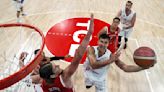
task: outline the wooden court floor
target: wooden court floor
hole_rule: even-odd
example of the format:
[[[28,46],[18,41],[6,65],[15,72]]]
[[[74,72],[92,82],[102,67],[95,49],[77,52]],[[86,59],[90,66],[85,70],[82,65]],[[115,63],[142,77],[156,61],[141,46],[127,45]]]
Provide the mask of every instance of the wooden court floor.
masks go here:
[[[136,23],[134,28],[134,32],[130,36],[127,49],[122,51],[121,58],[125,63],[130,64],[134,64],[132,56],[135,49],[141,46],[146,46],[150,47],[154,49],[157,55],[157,63],[154,67],[147,70],[135,73],[126,73],[119,69],[115,64],[111,64],[107,78],[108,82],[108,86],[109,92],[163,92],[164,88],[164,78],[163,80],[164,72],[164,16],[164,0],[132,0],[133,4],[132,9],[137,13]],[[124,5],[126,1],[124,0],[25,0],[24,5],[24,10],[27,14],[27,16],[21,18],[24,23],[30,24],[35,26],[39,28],[46,34],[49,28],[55,24],[65,19],[77,17],[89,17],[91,12],[94,13],[95,17],[96,18],[104,21],[110,23],[117,13]],[[0,6],[0,23],[12,23],[16,22],[16,10],[12,0],[1,0]],[[79,67],[73,78],[75,88],[76,92],[95,92],[94,86],[90,90],[85,89],[83,74],[82,66]],[[57,64],[61,65],[63,68],[67,66],[67,64],[57,60]],[[45,49],[46,55],[48,56],[50,55],[47,49]],[[3,35],[0,35],[0,38],[3,38]],[[0,40],[3,41],[3,39]]]

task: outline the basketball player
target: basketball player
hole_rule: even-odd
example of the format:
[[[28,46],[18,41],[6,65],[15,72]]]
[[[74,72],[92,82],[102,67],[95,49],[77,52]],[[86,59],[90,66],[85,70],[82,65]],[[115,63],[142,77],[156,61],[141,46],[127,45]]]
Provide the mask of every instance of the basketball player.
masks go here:
[[[111,25],[110,26],[106,26],[102,28],[98,34],[99,35],[104,34],[108,34],[110,37],[110,42],[108,46],[108,49],[113,53],[117,50],[118,38],[118,34],[120,31],[119,27],[118,26],[120,22],[120,19],[118,17],[114,17],[116,18],[113,18],[113,21]]]
[[[133,30],[134,24],[135,26],[136,17],[136,13],[135,12],[131,10],[131,8],[133,4],[131,1],[127,1],[126,4],[125,8],[124,8],[118,12],[117,17],[119,17],[121,21],[121,25],[120,26],[121,30],[119,34],[119,41],[118,48],[120,46],[121,42],[121,38],[124,37],[125,44],[124,49],[126,49],[128,40],[128,38],[130,34]]]
[[[25,14],[23,10],[23,4],[24,0],[12,0],[14,1],[16,6],[17,12],[16,17],[17,15],[17,22],[20,22],[20,14],[23,16],[25,16]]]
[[[90,24],[89,29],[86,35],[79,46],[75,53],[75,55],[73,59],[72,60],[72,61],[69,66],[68,65],[65,69],[61,69],[58,65],[56,65],[52,62],[51,62],[40,67],[39,71],[40,77],[39,76],[33,77],[33,82],[35,83],[40,82],[41,78],[43,78],[42,83],[42,88],[44,92],[73,92],[73,85],[71,79],[72,76],[78,67],[79,64],[86,50],[89,43],[89,40],[93,32],[93,25],[94,27],[93,20],[93,14],[91,14],[91,20]]]
[[[33,72],[29,74],[31,75],[25,76],[27,77],[22,80],[27,84],[28,87],[32,85],[32,80],[30,80],[34,77],[32,76],[36,77],[34,76],[39,76],[39,72],[40,66],[41,66],[46,63],[48,63],[54,60],[58,60],[68,58],[70,57],[70,55],[66,55],[63,57],[57,57],[59,56],[53,57],[46,57],[44,52],[41,53],[43,58],[39,65],[37,65],[37,67],[32,71]],[[25,66],[24,63],[24,61],[28,54],[27,52],[22,52],[19,58],[19,66],[21,67]],[[42,92],[42,87],[41,89],[40,84],[35,84],[34,87],[35,92]],[[35,56],[37,54],[40,49],[36,49],[34,52]]]
[[[87,58],[84,64],[84,68],[85,84],[87,89],[93,86],[95,86],[95,88],[96,92],[108,92],[108,88],[106,84],[106,78],[108,71],[109,65],[113,63],[114,62],[118,67],[126,72],[137,72],[141,70],[143,70],[144,69],[138,66],[128,65],[127,65],[122,62],[119,58],[120,54],[120,52],[116,53],[117,54],[112,54],[110,50],[107,49],[107,48],[109,44],[109,39],[110,39],[108,35],[106,34],[102,34],[99,36],[98,45],[99,46],[93,46],[88,48],[87,54]]]

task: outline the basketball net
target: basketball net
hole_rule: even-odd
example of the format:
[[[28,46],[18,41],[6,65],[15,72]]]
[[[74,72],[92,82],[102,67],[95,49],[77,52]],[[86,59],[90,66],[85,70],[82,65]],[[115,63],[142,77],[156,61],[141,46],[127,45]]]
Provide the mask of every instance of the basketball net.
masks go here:
[[[0,43],[1,47],[0,48],[1,49],[0,54],[0,90],[4,90],[6,92],[32,92],[33,88],[29,88],[33,86],[29,74],[37,65],[40,61],[39,60],[40,55],[43,50],[44,44],[44,37],[41,31],[40,31],[36,28],[30,25],[24,24],[4,24],[0,25],[0,34],[1,38]],[[22,68],[19,63],[19,58],[22,52],[27,52],[28,54],[23,63],[24,65]],[[39,53],[35,56],[33,51],[37,49],[41,49]]]

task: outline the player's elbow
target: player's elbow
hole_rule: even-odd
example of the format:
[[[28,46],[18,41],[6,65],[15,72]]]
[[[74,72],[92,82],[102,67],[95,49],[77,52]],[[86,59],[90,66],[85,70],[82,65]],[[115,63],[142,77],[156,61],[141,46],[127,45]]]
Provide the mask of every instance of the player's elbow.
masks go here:
[[[134,23],[133,24],[132,22],[131,27],[134,27]]]
[[[97,67],[96,66],[92,66],[91,65],[92,69],[97,69]]]
[[[96,66],[92,66],[91,65],[92,69],[97,69],[97,67]]]
[[[97,66],[93,63],[90,64],[92,69],[97,69]]]

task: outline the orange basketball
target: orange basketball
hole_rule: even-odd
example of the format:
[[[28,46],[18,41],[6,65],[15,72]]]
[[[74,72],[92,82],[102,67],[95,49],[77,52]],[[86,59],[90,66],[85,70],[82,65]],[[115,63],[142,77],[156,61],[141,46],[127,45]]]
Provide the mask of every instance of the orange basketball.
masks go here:
[[[133,57],[134,61],[137,65],[141,67],[146,68],[153,66],[156,62],[156,55],[153,49],[152,49],[148,47],[140,47],[134,51]]]

